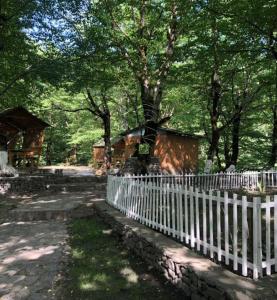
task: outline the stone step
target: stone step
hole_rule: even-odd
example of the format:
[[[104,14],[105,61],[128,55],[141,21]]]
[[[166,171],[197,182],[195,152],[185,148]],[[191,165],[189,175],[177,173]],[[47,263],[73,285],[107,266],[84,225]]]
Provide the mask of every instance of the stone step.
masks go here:
[[[57,184],[50,184],[46,185],[45,189],[50,192],[74,192],[89,191],[97,193],[105,191],[106,187],[106,183],[99,183],[95,184],[95,183],[90,185],[89,183],[84,183],[80,184],[76,183],[74,184],[70,183],[68,184],[61,183]]]
[[[67,202],[67,195],[58,195],[56,203],[53,197],[49,199],[49,201],[46,200],[46,196],[39,198],[28,204],[24,204],[20,205],[16,208],[8,211],[7,221],[25,222],[30,221],[47,221],[51,220],[60,221],[65,221],[74,218],[87,217],[93,215],[93,211],[92,206],[83,203],[84,199],[79,199],[79,196],[74,199],[74,195]],[[104,199],[100,194],[98,197]]]
[[[89,185],[93,186],[97,186],[106,183],[106,177],[88,176],[57,176],[53,175],[51,176],[26,176],[15,178],[0,178],[0,193],[4,194],[7,193],[25,193],[25,192],[29,193],[43,191],[48,189],[48,187],[53,186],[53,190],[55,185],[80,184],[89,186]],[[63,189],[57,188],[57,192],[58,191]]]

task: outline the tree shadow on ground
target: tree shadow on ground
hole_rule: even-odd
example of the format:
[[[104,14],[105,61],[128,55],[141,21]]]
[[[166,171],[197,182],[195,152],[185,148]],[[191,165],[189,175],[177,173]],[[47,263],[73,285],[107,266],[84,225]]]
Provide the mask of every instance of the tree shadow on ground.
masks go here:
[[[118,300],[122,299],[126,300],[130,299],[134,300],[139,299],[155,299],[159,300],[172,299],[185,299],[183,294],[171,285],[161,281],[157,274],[145,263],[131,253],[126,250],[118,238],[112,235],[112,229],[101,220],[95,217],[92,219],[79,219],[72,222],[70,226],[71,236],[70,242],[71,248],[72,258],[62,283],[58,299],[111,299]]]
[[[0,299],[52,299],[52,284],[60,269],[60,263],[62,259],[64,244],[67,235],[65,226],[60,223],[54,222],[49,223],[41,222],[14,222],[10,223],[4,223],[0,225]]]

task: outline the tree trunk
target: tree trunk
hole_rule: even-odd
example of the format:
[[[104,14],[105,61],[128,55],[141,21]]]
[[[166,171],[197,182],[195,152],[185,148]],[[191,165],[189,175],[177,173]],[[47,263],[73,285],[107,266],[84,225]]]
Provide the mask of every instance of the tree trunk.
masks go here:
[[[216,154],[218,150],[219,141],[220,137],[220,129],[218,126],[219,110],[219,106],[221,95],[221,84],[219,78],[218,72],[217,71],[217,67],[215,67],[215,69],[212,75],[211,80],[211,96],[212,106],[210,110],[210,114],[211,120],[210,118],[211,126],[211,139],[209,148],[208,153],[208,160],[209,160],[213,161]]]
[[[149,86],[149,80],[142,80],[141,85],[141,99],[143,108],[145,123],[145,133],[143,138],[143,142],[149,144],[149,156],[154,156],[154,149],[157,133],[157,129],[159,125],[160,111],[160,105],[162,97],[162,88],[160,84],[157,84],[153,86]]]
[[[224,154],[225,162],[226,166],[229,166],[231,161],[231,156],[232,154],[230,152],[230,145],[229,141],[230,133],[228,129],[230,128],[226,128],[225,130],[224,139]]]
[[[106,110],[102,118],[104,129],[104,134],[103,139],[104,137],[105,152],[104,161],[106,169],[110,169],[112,160],[111,141],[111,127],[110,112]]]
[[[49,166],[53,165],[52,164],[51,155],[52,141],[47,141],[46,150],[45,157],[46,155],[46,164]]]
[[[232,123],[232,153],[230,163],[225,167],[229,167],[231,164],[236,165],[237,163],[238,158],[239,154],[239,140],[240,132],[241,118],[241,114],[237,114]]]
[[[270,157],[269,164],[270,167],[274,167],[275,164],[277,160],[277,105],[275,104],[272,109],[273,115],[273,125],[272,136],[271,153]]]
[[[273,117],[273,124],[272,137],[271,154],[269,162],[270,167],[274,167],[277,160],[277,61],[275,61],[275,97],[273,101],[275,101],[272,107]]]

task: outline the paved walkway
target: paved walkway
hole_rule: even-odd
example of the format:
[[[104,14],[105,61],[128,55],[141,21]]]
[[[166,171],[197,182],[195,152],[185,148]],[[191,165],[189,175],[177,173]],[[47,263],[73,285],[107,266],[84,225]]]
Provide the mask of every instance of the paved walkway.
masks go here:
[[[22,197],[0,198],[0,233],[0,300],[13,300],[26,299],[30,300],[43,299],[54,299],[53,288],[53,284],[58,278],[63,266],[63,262],[65,257],[67,233],[65,220],[75,216],[83,216],[91,214],[90,206],[95,199],[104,199],[104,192],[90,187],[90,190],[86,190],[75,192],[44,193]]]
[[[43,299],[52,299],[52,292],[53,282],[60,270],[62,261],[65,243],[67,236],[66,226],[61,222],[50,221],[52,222],[17,222],[5,223],[0,226],[0,292],[1,300],[30,299],[28,300]]]

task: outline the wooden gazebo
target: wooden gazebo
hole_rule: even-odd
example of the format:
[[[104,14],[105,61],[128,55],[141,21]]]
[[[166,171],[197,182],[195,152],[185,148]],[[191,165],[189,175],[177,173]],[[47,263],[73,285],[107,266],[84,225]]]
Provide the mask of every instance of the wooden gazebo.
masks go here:
[[[15,166],[37,166],[41,153],[44,136],[44,129],[50,125],[38,118],[22,107],[18,107],[16,108],[8,109],[0,113],[0,135],[5,137],[7,141],[7,146],[9,159],[9,163]]]

